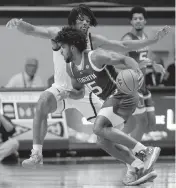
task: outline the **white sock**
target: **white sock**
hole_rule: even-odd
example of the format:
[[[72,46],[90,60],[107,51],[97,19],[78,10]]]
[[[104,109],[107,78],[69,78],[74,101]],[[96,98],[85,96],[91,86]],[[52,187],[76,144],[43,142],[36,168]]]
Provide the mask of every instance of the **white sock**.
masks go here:
[[[135,159],[132,163],[131,166],[134,168],[138,168],[139,169],[144,167],[144,162],[139,159]]]
[[[139,142],[138,142],[132,150],[132,151],[134,155],[140,151],[142,150],[146,150],[148,148],[142,144]]]
[[[135,168],[128,164],[126,164],[128,171],[133,172],[135,172]]]
[[[33,149],[38,151],[40,155],[41,154],[42,156],[42,148],[43,146],[42,145],[34,144],[33,147]]]

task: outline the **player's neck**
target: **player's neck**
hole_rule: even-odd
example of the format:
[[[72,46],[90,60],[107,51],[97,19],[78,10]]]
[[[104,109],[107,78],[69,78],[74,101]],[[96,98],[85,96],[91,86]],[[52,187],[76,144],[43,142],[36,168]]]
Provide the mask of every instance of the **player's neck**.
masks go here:
[[[79,66],[80,65],[82,61],[83,53],[77,53],[73,58],[72,62],[76,65]]]
[[[139,31],[133,28],[132,31],[132,32],[134,35],[142,38],[144,33],[143,29]]]

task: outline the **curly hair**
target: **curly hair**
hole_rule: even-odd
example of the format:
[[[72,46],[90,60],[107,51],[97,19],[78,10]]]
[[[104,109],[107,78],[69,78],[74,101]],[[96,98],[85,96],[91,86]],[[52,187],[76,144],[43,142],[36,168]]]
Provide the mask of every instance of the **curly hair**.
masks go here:
[[[77,19],[79,15],[85,15],[89,17],[90,21],[90,26],[94,26],[94,28],[97,24],[97,21],[93,13],[90,8],[86,5],[84,4],[80,4],[80,5],[72,9],[68,17],[68,25],[75,25],[76,23],[76,19]]]
[[[138,13],[144,14],[143,15],[146,20],[147,16],[147,13],[144,7],[138,6],[135,7],[133,7],[130,12],[129,15],[130,21],[132,19],[133,15],[133,14]]]
[[[66,44],[70,45],[74,45],[80,52],[83,52],[87,47],[87,36],[81,31],[70,26],[65,26],[67,27],[63,27],[61,31],[59,31],[55,39],[58,43]]]

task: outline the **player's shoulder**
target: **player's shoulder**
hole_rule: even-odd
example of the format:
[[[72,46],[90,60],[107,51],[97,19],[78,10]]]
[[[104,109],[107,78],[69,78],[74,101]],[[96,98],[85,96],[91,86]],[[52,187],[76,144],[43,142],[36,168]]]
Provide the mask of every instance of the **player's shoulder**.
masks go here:
[[[96,64],[97,67],[101,68],[102,64],[104,64],[105,61],[108,61],[108,57],[109,57],[106,50],[105,50],[101,48],[96,48],[98,49],[93,50],[91,54],[91,61]]]
[[[91,36],[90,34],[93,45],[95,49],[98,48],[104,44],[108,39],[104,36],[97,34],[91,34]]]
[[[96,58],[103,57],[101,56],[105,54],[105,50],[101,48],[96,48],[96,49],[91,51],[92,55],[92,58]]]
[[[132,34],[131,32],[127,32],[127,33],[123,35],[121,39],[122,41],[125,40],[132,40],[133,39]]]

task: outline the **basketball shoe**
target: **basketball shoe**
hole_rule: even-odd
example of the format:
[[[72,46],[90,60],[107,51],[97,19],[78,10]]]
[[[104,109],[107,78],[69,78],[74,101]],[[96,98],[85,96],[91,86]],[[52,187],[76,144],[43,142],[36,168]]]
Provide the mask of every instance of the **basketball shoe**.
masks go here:
[[[32,149],[31,152],[30,158],[25,160],[22,162],[22,166],[25,168],[37,168],[35,167],[43,165],[43,156],[36,150]]]
[[[143,150],[136,154],[137,157],[144,162],[144,169],[136,170],[137,169],[132,169],[128,168],[127,172],[123,180],[121,181],[126,185],[136,185],[147,182],[148,181],[152,181],[157,177],[157,173],[154,171],[153,166],[158,158],[160,153],[160,148],[156,147],[149,147],[145,150]]]

